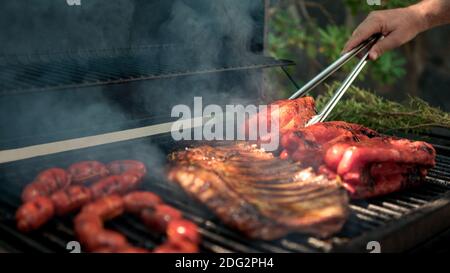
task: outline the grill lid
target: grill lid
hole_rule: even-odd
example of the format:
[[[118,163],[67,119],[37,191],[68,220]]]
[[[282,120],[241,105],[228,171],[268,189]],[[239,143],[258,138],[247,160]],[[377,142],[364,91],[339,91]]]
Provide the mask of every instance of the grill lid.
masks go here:
[[[198,51],[205,46],[199,44],[195,46],[166,45],[162,46],[150,46],[130,49],[70,52],[55,54],[23,56],[12,56],[3,58],[3,65],[0,65],[0,96],[64,89],[69,89],[111,84],[118,84],[136,81],[161,79],[200,74],[257,69],[272,67],[294,65],[292,61],[280,60],[249,52],[238,54],[231,51],[218,53],[207,52],[203,53]]]
[[[80,1],[81,5],[68,5],[66,1],[43,0],[38,3],[30,0],[19,1],[5,0],[0,11],[0,27],[5,30],[0,33],[0,72],[0,150],[15,148],[106,133],[168,122],[173,104],[191,104],[194,96],[203,96],[205,104],[225,104],[232,98],[236,100],[254,100],[260,97],[262,78],[261,68],[291,65],[291,62],[263,56],[265,1],[248,1],[232,0],[219,3],[207,0],[183,1],[170,0],[166,1],[120,0],[103,1],[99,0]]]

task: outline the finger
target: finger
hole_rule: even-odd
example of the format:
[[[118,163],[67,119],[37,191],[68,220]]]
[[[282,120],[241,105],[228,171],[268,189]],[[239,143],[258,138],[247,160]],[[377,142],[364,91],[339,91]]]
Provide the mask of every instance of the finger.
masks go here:
[[[381,55],[387,51],[398,47],[402,44],[402,40],[400,38],[400,33],[396,31],[394,31],[386,36],[375,44],[371,49],[369,52],[369,59],[374,60],[378,59]]]
[[[369,16],[366,20],[361,23],[353,33],[351,38],[349,40],[344,47],[343,52],[347,52],[354,48],[369,38],[374,34],[379,33],[382,31],[382,24],[375,20],[370,17]]]

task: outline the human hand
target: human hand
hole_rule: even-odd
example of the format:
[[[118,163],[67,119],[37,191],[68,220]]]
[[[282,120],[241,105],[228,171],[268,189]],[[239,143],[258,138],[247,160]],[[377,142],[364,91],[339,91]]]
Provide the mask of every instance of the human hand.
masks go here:
[[[370,49],[369,56],[370,60],[375,60],[385,52],[400,46],[413,39],[418,34],[427,28],[425,19],[420,10],[411,5],[410,7],[388,10],[377,11],[371,12],[367,18],[358,26],[345,46],[343,52],[349,51],[375,34],[380,33],[385,37],[379,41]]]

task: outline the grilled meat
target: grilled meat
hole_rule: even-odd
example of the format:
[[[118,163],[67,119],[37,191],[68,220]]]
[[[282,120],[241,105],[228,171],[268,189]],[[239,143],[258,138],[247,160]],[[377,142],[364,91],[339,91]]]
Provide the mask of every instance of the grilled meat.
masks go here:
[[[434,167],[436,153],[434,149],[430,144],[419,141],[412,141],[404,139],[398,139],[390,137],[378,137],[355,143],[339,143],[335,144],[328,149],[325,155],[324,159],[328,168],[340,175],[345,182],[346,187],[350,192],[354,198],[366,198],[386,194],[419,184],[424,181],[428,169]]]
[[[108,248],[111,249],[119,249],[124,248],[130,246],[125,236],[118,232],[110,230],[102,229],[94,233],[92,232],[83,236],[79,236],[80,243],[82,243],[85,248],[89,251],[95,252],[96,249]]]
[[[284,149],[281,155],[282,159],[290,158],[301,163],[305,166],[310,166],[316,168],[323,164],[324,155],[328,148],[334,144],[343,142],[348,143],[358,142],[373,137],[380,135],[376,132],[360,125],[337,121],[327,122],[319,123],[294,131],[287,133],[281,137],[281,145]]]
[[[173,242],[186,241],[196,244],[196,245],[200,243],[200,237],[197,231],[197,227],[193,222],[182,219],[172,220],[167,226],[167,230],[166,232],[167,234],[168,240]]]
[[[140,214],[142,210],[151,208],[155,208],[158,205],[162,203],[162,199],[160,197],[153,193],[149,192],[133,192],[124,196],[124,202],[125,210],[128,212],[136,214]]]
[[[17,227],[20,231],[24,232],[28,232],[38,228],[49,220],[54,214],[54,207],[52,202],[50,198],[46,197],[39,196],[21,206],[16,213]]]
[[[103,221],[111,219],[123,213],[124,209],[124,203],[122,198],[117,195],[109,195],[111,196],[104,197],[83,207],[80,213],[75,220],[75,229],[77,236],[82,244],[90,251],[101,248],[119,248],[128,246],[128,243],[125,237],[121,234],[113,231],[107,230],[103,228]]]
[[[22,200],[25,202],[30,201],[37,197],[42,196],[48,196],[57,191],[66,187],[70,185],[71,181],[71,175],[63,169],[57,168],[52,168],[41,172],[38,175],[34,181],[26,186],[22,193]]]
[[[342,178],[346,187],[354,198],[364,198],[382,195],[396,191],[418,184],[423,181],[426,174],[426,170],[434,166],[435,151],[432,146],[424,142],[401,139],[383,136],[372,130],[359,125],[342,122],[323,122],[286,134],[282,137],[281,144],[284,148],[281,158],[290,158],[306,166],[311,166],[333,179],[337,174]]]
[[[267,124],[267,128],[273,128],[271,122],[273,120],[278,122],[279,132],[271,132],[266,136],[259,136],[260,140],[265,141],[271,140],[270,139],[271,134],[284,134],[290,131],[294,131],[304,127],[307,121],[313,117],[316,113],[315,108],[315,103],[313,97],[304,97],[293,100],[280,100],[270,104],[265,111],[261,111],[256,115],[250,117],[245,124],[245,134],[248,135],[251,128],[255,129],[258,128],[258,124]],[[277,108],[273,107],[277,105]]]
[[[67,188],[54,193],[50,197],[54,205],[56,214],[59,215],[64,215],[74,211],[78,209],[84,205],[92,200],[92,194],[89,188],[78,185],[70,186]]]
[[[120,175],[118,174],[133,173],[140,179],[144,177],[147,172],[147,170],[144,163],[141,162],[136,160],[119,160],[111,162],[107,165],[107,167],[111,174]]]
[[[129,192],[137,188],[141,181],[135,173],[126,173],[121,175],[115,175],[104,178],[90,187],[87,187],[79,185],[69,186],[69,187],[58,191],[47,197],[39,197],[47,199],[52,205],[52,213],[40,213],[34,216],[27,217],[27,221],[35,220],[35,223],[29,225],[36,229],[37,229],[53,217],[55,213],[61,216],[77,210],[90,202],[106,196],[117,194],[121,195]],[[31,201],[24,203],[17,211],[23,211],[22,207],[36,206],[35,198]],[[18,222],[22,221],[25,213],[19,213],[17,217]],[[146,203],[142,203],[138,204],[134,204],[134,208],[139,205],[143,205]],[[26,209],[24,210],[32,213],[33,211]],[[141,202],[151,202],[147,200]]]
[[[120,175],[112,175],[102,179],[91,186],[90,189],[92,192],[93,198],[95,199],[113,194],[124,194],[132,190],[136,189],[139,184],[141,183],[142,175],[138,173],[132,172],[127,172]]]
[[[19,228],[23,232],[39,228],[54,216],[54,214],[63,215],[77,210],[92,201],[109,195],[118,194],[122,195],[136,189],[142,181],[142,179],[146,173],[146,169],[144,164],[138,161],[130,160],[112,161],[107,167],[98,161],[84,161],[71,165],[67,171],[57,168],[48,169],[40,173],[32,184],[25,186],[22,197],[27,200],[18,210],[16,216]],[[93,182],[94,177],[103,178],[88,187],[86,183]],[[115,174],[114,175],[103,177],[110,172]],[[71,181],[76,184],[70,186]],[[27,215],[27,213],[34,214],[36,215]],[[140,203],[141,206],[146,203]],[[39,196],[39,200],[35,201]]]
[[[394,162],[400,164],[419,164],[425,167],[433,167],[435,164],[435,150],[430,144],[419,141],[412,141],[404,139],[398,139],[390,137],[378,137],[356,143],[339,143],[332,146],[326,153],[325,160],[328,166],[337,170],[338,174],[343,175],[357,169],[363,164],[370,162]]]
[[[97,181],[98,180],[109,175],[109,171],[103,163],[96,161],[83,161],[72,164],[67,170],[72,178],[72,184],[83,184]]]
[[[75,217],[74,222],[74,226],[75,234],[76,234],[78,238],[87,238],[103,229],[103,221],[98,215],[90,213],[80,213]]]
[[[140,217],[146,224],[154,228],[156,223],[159,228],[157,232],[166,233],[167,237],[165,244],[157,249],[157,252],[198,252],[198,245],[200,242],[200,237],[197,226],[190,221],[183,219],[181,212],[167,205],[162,204],[162,200],[156,195],[150,192],[133,192],[124,196],[114,195],[106,196],[84,206],[80,212],[76,217],[74,222],[76,235],[85,248],[90,251],[105,253],[148,253],[151,251],[141,248],[133,247],[123,235],[114,231],[105,229],[103,222],[111,219],[120,215],[125,211],[133,213]]]
[[[171,221],[181,219],[183,214],[178,210],[170,206],[163,204],[159,204],[155,208],[151,209],[146,209],[141,212],[140,216],[146,226],[150,228],[159,232],[164,232],[167,228],[168,225]]]
[[[304,169],[297,163],[292,163],[276,158],[271,155],[246,144],[242,143],[228,146],[217,147],[203,146],[174,153],[170,157],[174,163],[169,173],[169,178],[177,183],[187,192],[202,202],[227,224],[241,231],[249,237],[269,240],[278,238],[290,232],[306,232],[322,236],[327,236],[340,230],[347,217],[347,195],[339,181],[316,175],[311,169]]]
[[[123,213],[124,209],[124,202],[121,196],[115,195],[111,195],[101,198],[94,202],[88,204],[83,207],[80,213],[83,214],[83,213],[92,214],[101,218],[99,219],[106,220],[111,219]]]

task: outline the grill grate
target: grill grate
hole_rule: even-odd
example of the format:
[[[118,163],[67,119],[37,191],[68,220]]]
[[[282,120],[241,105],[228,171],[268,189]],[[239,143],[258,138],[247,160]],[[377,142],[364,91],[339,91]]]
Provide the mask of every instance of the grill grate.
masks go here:
[[[172,45],[132,49],[96,51],[71,52],[56,54],[41,55],[9,56],[0,58],[0,95],[13,94],[38,91],[91,86],[154,79],[238,70],[257,69],[271,67],[293,65],[293,61],[279,60],[261,55],[248,53],[231,53],[224,59],[222,55],[209,53],[200,54],[190,49]]]
[[[425,184],[417,188],[366,201],[353,201],[350,206],[351,214],[343,230],[332,238],[322,239],[295,233],[274,241],[248,240],[237,232],[222,224],[220,220],[205,209],[203,205],[186,196],[184,192],[174,184],[163,182],[157,174],[145,182],[143,187],[158,194],[168,203],[183,211],[186,217],[199,225],[203,238],[201,250],[205,252],[319,252],[342,251],[364,251],[368,240],[376,239],[386,243],[387,251],[390,246],[390,240],[413,240],[416,245],[419,239],[434,235],[427,228],[417,229],[417,225],[411,223],[419,223],[423,226],[445,229],[447,224],[444,220],[433,224],[421,218],[426,214],[432,215],[437,211],[450,208],[450,156],[440,154],[437,158],[437,166],[430,172]],[[18,164],[9,163],[0,170],[1,191],[0,200],[0,248],[10,252],[67,252],[66,243],[75,239],[72,229],[72,216],[54,219],[42,229],[27,235],[22,234],[15,229],[14,213],[20,202],[20,188],[40,170],[57,162],[60,167],[81,159],[95,159],[103,161],[120,158],[127,158],[131,154],[136,155],[136,150],[142,150],[145,156],[152,151],[142,149],[131,141],[115,144],[40,158],[37,165],[37,159]],[[162,238],[149,230],[133,216],[123,216],[107,224],[123,233],[136,245],[151,248],[160,243]],[[409,235],[403,228],[415,228],[416,236],[401,238]],[[148,162],[145,158],[137,158]],[[155,170],[162,166],[154,166]]]

